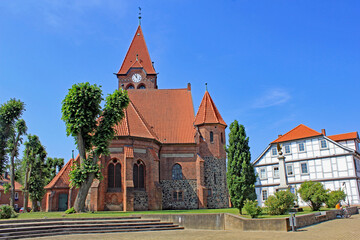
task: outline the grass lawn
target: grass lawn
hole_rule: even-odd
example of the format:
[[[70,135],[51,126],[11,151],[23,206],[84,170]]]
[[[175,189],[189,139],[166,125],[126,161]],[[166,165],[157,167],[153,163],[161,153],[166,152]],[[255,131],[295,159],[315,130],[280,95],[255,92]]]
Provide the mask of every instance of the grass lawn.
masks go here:
[[[213,213],[230,213],[235,215],[239,215],[238,209],[234,208],[229,208],[225,209],[205,209],[183,210],[170,210],[148,211],[125,212],[119,211],[101,211],[92,213],[90,212],[86,213],[66,214],[63,212],[38,212],[24,213],[18,214],[18,219],[31,219],[52,218],[98,218],[115,217],[130,216],[136,214],[136,215],[141,214],[190,214]],[[257,217],[260,218],[277,218],[288,217],[291,215],[279,215],[277,216],[264,214]],[[297,213],[297,215],[301,215],[311,213],[313,213],[309,207],[304,207],[304,212]],[[246,211],[243,209],[243,215],[240,216],[247,218],[250,218],[250,216],[246,215]],[[331,209],[323,208],[319,211],[325,211]]]

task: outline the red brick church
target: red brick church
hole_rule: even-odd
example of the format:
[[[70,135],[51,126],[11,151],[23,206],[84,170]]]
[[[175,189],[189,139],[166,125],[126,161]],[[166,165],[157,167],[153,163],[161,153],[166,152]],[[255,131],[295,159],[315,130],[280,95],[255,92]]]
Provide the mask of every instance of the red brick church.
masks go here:
[[[94,180],[89,192],[86,205],[89,210],[99,211],[106,210],[121,210],[125,211],[142,210],[173,209],[226,208],[229,204],[226,180],[226,153],[224,149],[226,125],[207,90],[195,117],[190,84],[185,88],[179,89],[158,89],[157,76],[146,45],[141,27],[139,25],[121,67],[117,74],[119,88],[127,89],[130,100],[129,105],[125,111],[125,118],[115,126],[116,134],[109,147],[110,155],[101,158],[103,181]],[[47,191],[42,203],[43,211],[62,211],[72,206],[78,190],[69,188],[69,173],[72,163],[80,159],[76,158],[69,161],[52,181],[45,187]]]

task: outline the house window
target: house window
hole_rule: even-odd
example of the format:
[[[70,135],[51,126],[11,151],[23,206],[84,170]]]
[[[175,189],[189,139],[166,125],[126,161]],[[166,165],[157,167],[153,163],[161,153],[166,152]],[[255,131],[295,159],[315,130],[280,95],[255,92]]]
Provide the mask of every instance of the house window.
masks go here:
[[[295,188],[291,187],[290,190],[291,193],[295,194],[296,190],[295,192]]]
[[[210,131],[210,142],[213,143],[213,133],[214,132]]]
[[[301,173],[304,174],[308,174],[309,172],[308,171],[308,167],[307,163],[301,163]]]
[[[290,145],[286,145],[284,146],[285,150],[285,154],[291,154],[291,150]]]
[[[279,178],[279,167],[277,166],[278,167],[273,167],[274,178]]]
[[[288,164],[287,166],[286,164],[287,175],[289,176],[293,176],[294,175],[293,166],[292,164]]]
[[[174,191],[173,194],[173,201],[183,201],[183,193],[180,189],[180,191]]]
[[[133,169],[133,176],[134,188],[137,189],[144,189],[145,187],[144,182],[145,184],[145,178],[144,180],[145,174],[145,169],[144,165],[142,161],[138,160],[137,163],[134,164]]]
[[[19,199],[18,192],[15,192],[15,200],[18,200]]]
[[[268,199],[268,195],[267,190],[262,190],[262,200],[265,201]]]
[[[305,145],[303,142],[298,144],[298,148],[299,152],[304,152],[305,150]]]
[[[117,162],[117,160],[113,160],[113,162],[108,165],[108,191],[120,191],[121,189],[121,167],[120,163]]]
[[[208,196],[212,196],[212,190],[210,189],[208,189]]]
[[[267,178],[266,173],[266,168],[260,168],[260,179],[266,179]]]
[[[172,169],[172,179],[175,180],[182,180],[183,178],[182,172],[182,168],[179,164],[175,164]]]
[[[275,156],[277,155],[277,149],[276,148],[272,148],[272,155]]]
[[[320,142],[320,148],[322,149],[326,149],[327,147],[327,143],[325,139],[322,139]]]

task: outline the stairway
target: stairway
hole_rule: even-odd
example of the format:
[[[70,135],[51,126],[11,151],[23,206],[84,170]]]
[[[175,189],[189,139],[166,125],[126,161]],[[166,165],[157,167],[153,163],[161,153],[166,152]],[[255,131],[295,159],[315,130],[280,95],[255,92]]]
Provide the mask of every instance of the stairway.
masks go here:
[[[39,237],[72,234],[81,234],[104,233],[124,232],[147,231],[176,230],[183,229],[185,228],[173,224],[172,222],[161,222],[155,219],[151,220],[144,220],[139,217],[119,217],[115,218],[68,218],[46,219],[32,219],[0,221],[0,239],[15,239]]]

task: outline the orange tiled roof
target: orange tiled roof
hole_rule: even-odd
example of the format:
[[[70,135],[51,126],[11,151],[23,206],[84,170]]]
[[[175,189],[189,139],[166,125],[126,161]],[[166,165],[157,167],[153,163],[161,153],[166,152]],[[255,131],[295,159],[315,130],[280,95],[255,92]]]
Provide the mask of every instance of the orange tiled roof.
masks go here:
[[[3,175],[3,177],[0,181],[0,182],[4,183],[2,184],[0,184],[0,190],[4,190],[4,187],[3,184],[7,183],[11,184],[10,183],[10,178],[5,178]],[[15,190],[20,190],[22,189],[22,185],[19,183],[15,181]]]
[[[70,159],[65,165],[59,172],[51,181],[51,182],[43,188],[48,189],[50,189],[55,187],[56,186],[58,188],[68,188],[70,183],[69,178],[69,174],[71,170],[71,167],[73,163],[74,159]],[[79,154],[74,161],[79,161],[80,157]]]
[[[221,116],[212,99],[208,91],[206,91],[204,95],[201,103],[199,109],[195,118],[194,125],[199,125],[207,123],[218,123],[227,126],[225,122]]]
[[[141,26],[139,26],[132,41],[118,74],[126,74],[131,67],[143,67],[147,74],[156,74],[155,70],[153,67],[152,63],[146,44],[142,31]]]
[[[281,136],[272,142],[273,143],[277,143],[294,140],[306,138],[311,137],[318,136],[322,135],[322,134],[302,124],[299,125],[285,134]]]
[[[125,111],[125,117],[115,128],[116,136],[134,136],[155,139],[163,143],[195,143],[194,137],[195,131],[193,124],[194,114],[191,92],[187,89],[149,89],[135,90],[128,90],[128,94],[130,99],[130,103],[128,107]]]
[[[348,133],[340,134],[329,136],[327,137],[335,141],[341,141],[355,139],[359,139],[358,132],[352,132]]]

